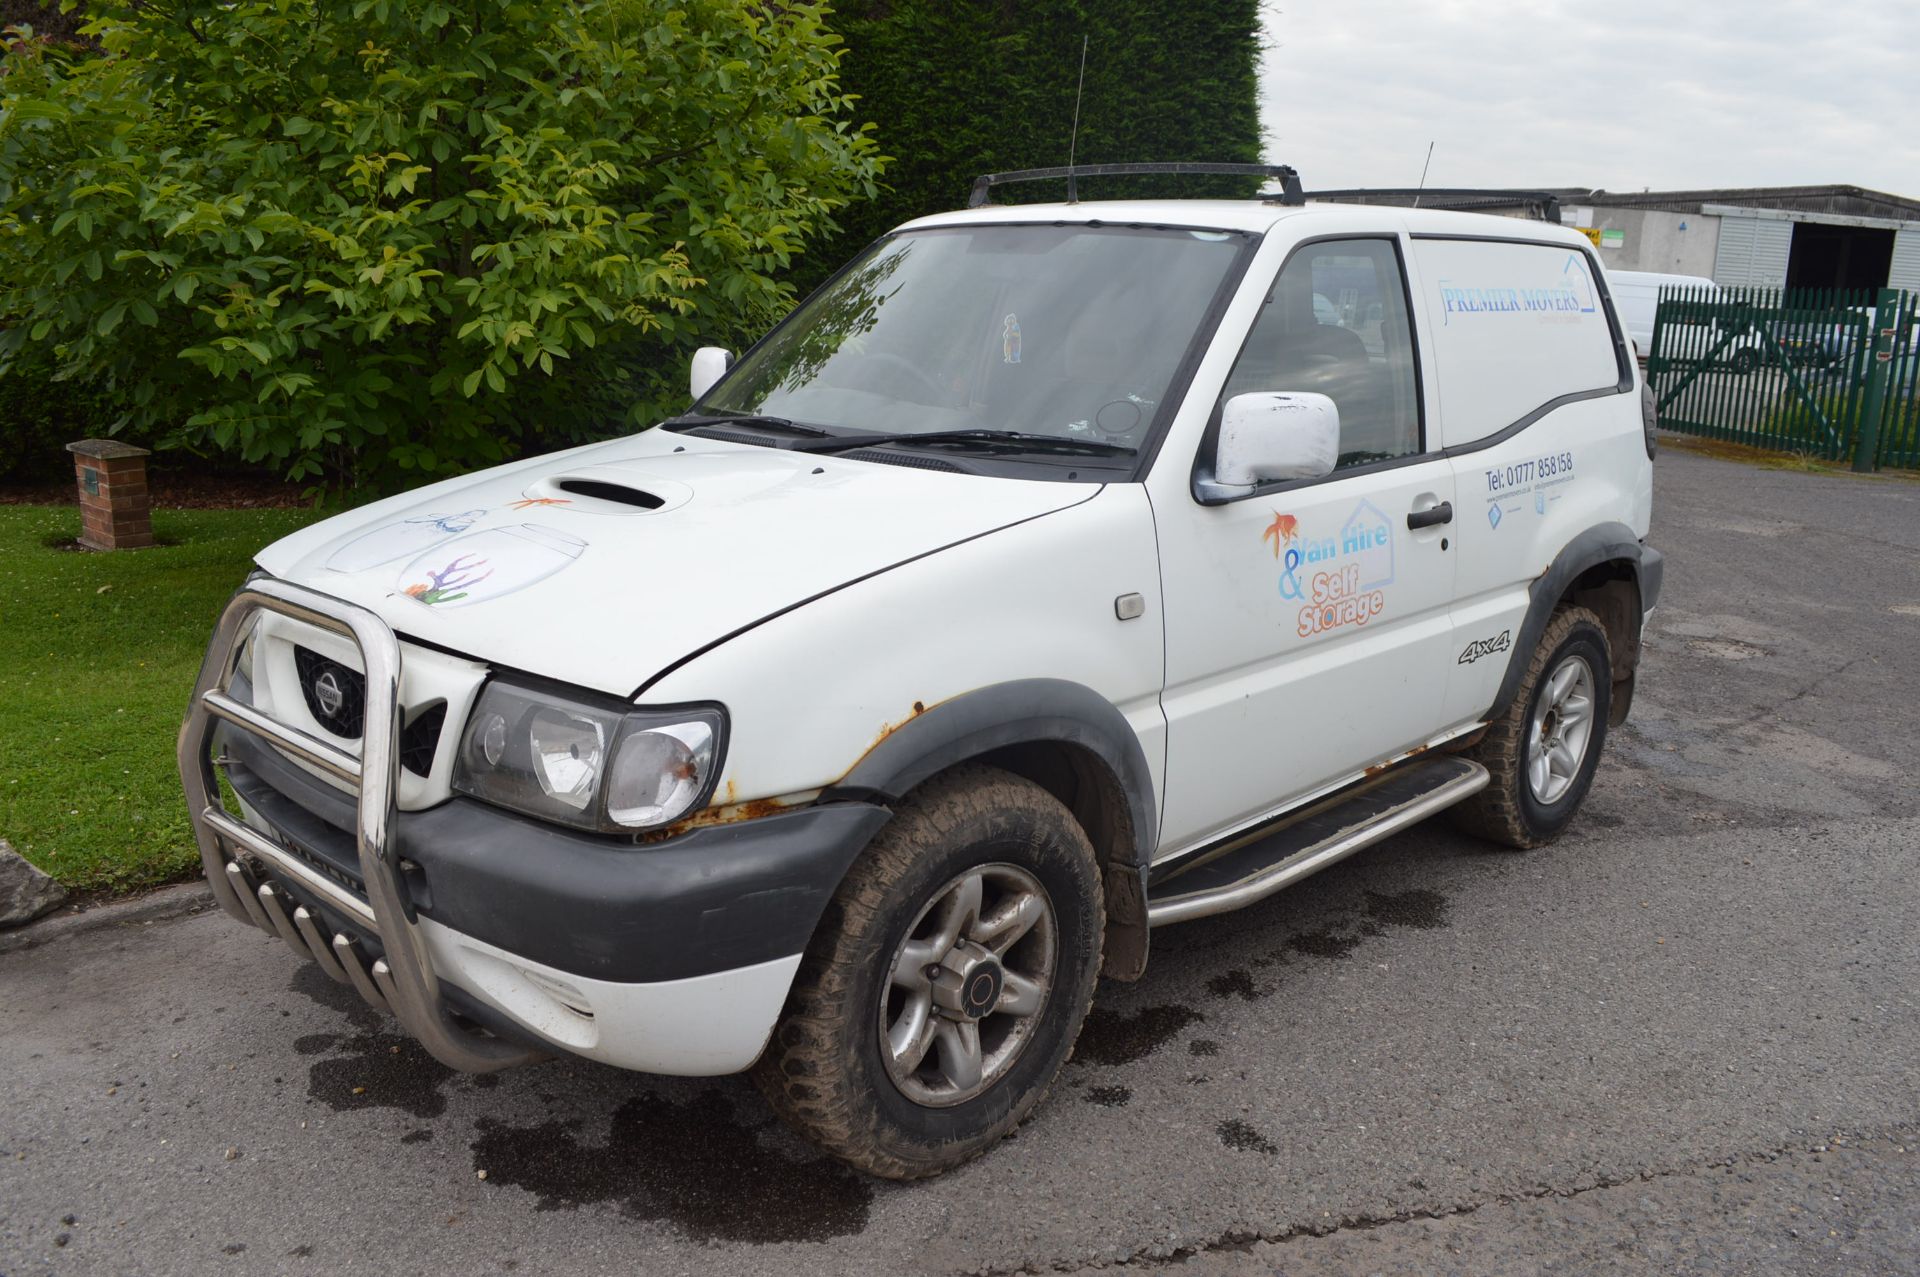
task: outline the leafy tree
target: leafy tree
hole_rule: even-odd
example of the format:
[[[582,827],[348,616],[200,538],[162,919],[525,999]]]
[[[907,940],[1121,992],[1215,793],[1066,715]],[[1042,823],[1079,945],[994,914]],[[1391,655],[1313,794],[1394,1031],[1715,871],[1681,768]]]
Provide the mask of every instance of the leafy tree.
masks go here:
[[[53,355],[60,376],[103,386],[128,408],[121,427],[200,451],[222,450],[334,485],[387,486],[644,424],[684,396],[684,351],[764,329],[792,303],[781,273],[851,198],[874,195],[882,158],[837,80],[839,45],[817,4],[736,0],[129,0],[88,4],[87,42],[52,41],[15,27],[0,58],[0,318],[0,376],[26,352]]]

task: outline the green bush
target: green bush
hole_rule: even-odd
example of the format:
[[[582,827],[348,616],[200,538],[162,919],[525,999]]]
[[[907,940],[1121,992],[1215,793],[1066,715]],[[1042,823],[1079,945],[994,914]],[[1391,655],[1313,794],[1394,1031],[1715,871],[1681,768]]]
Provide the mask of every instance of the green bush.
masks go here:
[[[766,328],[792,301],[782,272],[854,196],[873,193],[881,159],[836,79],[839,45],[817,5],[743,0],[349,1],[188,0],[166,5],[90,2],[85,44],[13,34],[0,61],[0,317],[0,383],[45,365],[128,406],[127,429],[195,450],[227,453],[331,486],[390,486],[641,425],[684,397],[685,351]]]
[[[1257,101],[1258,0],[1194,0],[1173,6],[1158,0],[1040,0],[1018,5],[985,0],[838,0],[831,22],[848,40],[840,77],[864,116],[880,122],[879,139],[893,159],[885,175],[890,190],[842,215],[843,233],[810,255],[801,272],[810,286],[871,239],[909,218],[964,206],[973,178],[984,172],[1059,166],[1067,163],[1084,34],[1088,44],[1075,161],[1086,164],[1191,160],[1258,162],[1262,156]],[[1177,195],[1251,195],[1257,183],[1187,178],[1083,180],[1079,194],[1085,199]],[[1064,183],[996,189],[997,201],[1064,197]]]
[[[0,482],[30,482],[72,478],[73,465],[64,445],[75,440],[105,434],[120,415],[109,395],[83,383],[53,381],[57,365],[49,349],[28,347],[11,374],[0,378]],[[129,441],[145,444],[146,440],[129,435]]]

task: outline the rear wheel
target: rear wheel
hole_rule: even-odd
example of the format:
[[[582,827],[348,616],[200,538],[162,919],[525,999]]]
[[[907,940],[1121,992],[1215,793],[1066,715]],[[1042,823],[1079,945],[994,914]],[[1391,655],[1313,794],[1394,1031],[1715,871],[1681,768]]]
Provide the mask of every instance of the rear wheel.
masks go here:
[[[1069,1056],[1092,998],[1101,960],[1104,907],[1097,859],[1086,835],[1064,806],[1033,783],[987,767],[962,767],[937,778],[903,803],[843,881],[802,964],[773,1040],[755,1070],[756,1081],[776,1111],[816,1144],[861,1169],[900,1180],[936,1174],[979,1154],[1009,1133],[1037,1105]]]
[[[1732,358],[1731,365],[1734,371],[1741,374],[1750,374],[1757,366],[1759,361],[1757,352],[1750,348],[1738,350]]]
[[[1453,809],[1455,823],[1468,832],[1514,848],[1532,848],[1554,840],[1573,819],[1590,786],[1605,741],[1610,710],[1611,660],[1609,640],[1599,618],[1587,608],[1569,607],[1556,611],[1537,645],[1513,701],[1470,755],[1489,769],[1489,787]]]

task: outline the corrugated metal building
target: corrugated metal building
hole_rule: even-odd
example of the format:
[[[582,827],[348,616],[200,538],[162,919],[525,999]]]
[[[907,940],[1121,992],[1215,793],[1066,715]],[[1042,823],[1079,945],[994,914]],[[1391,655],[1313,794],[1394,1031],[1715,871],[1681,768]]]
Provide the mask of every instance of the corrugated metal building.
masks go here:
[[[1558,190],[1563,221],[1591,229],[1602,249],[1602,259],[1610,269],[1670,272],[1706,276],[1723,285],[1856,289],[1890,287],[1920,289],[1920,201],[1846,185],[1630,193]]]
[[[1472,210],[1521,217],[1555,217],[1590,234],[1609,269],[1708,276],[1723,285],[1861,289],[1888,287],[1920,290],[1920,201],[1848,185],[1626,193],[1578,188],[1539,190],[1348,190],[1310,193],[1310,198]]]

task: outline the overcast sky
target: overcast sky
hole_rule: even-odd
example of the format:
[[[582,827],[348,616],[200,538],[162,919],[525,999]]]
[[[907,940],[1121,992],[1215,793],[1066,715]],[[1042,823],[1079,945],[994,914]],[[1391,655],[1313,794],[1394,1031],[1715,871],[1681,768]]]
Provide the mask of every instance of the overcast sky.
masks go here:
[[[1435,143],[1428,186],[1602,187],[1618,191],[1845,183],[1920,198],[1920,3],[1910,0],[1799,2],[1792,0],[1535,0],[1265,0],[1261,106],[1267,158],[1298,167],[1308,188],[1417,185],[1429,141]]]

